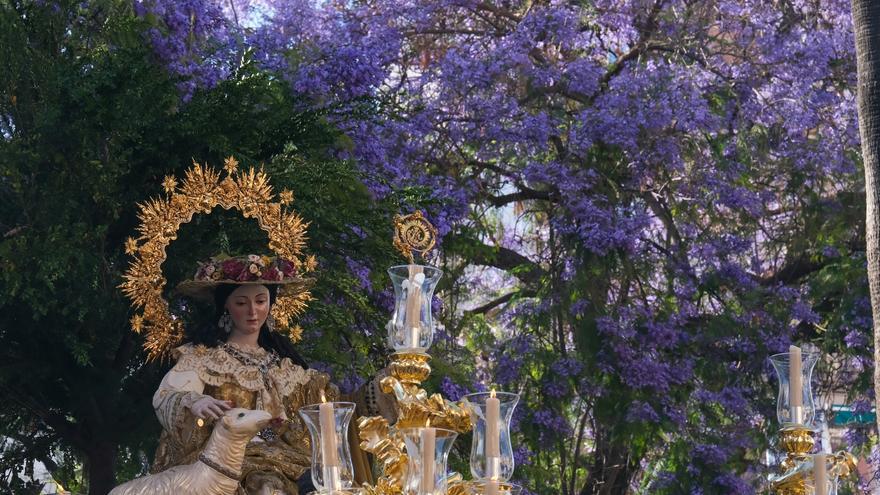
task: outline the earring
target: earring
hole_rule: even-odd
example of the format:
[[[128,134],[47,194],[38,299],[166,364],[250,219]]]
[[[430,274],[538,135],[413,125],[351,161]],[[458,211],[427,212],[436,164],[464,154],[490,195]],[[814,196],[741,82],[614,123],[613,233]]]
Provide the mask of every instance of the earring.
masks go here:
[[[226,311],[220,318],[218,323],[218,327],[224,330],[226,334],[231,333],[233,326],[233,322],[230,314]]]
[[[275,320],[274,316],[270,313],[267,318],[266,321],[267,328],[271,331],[275,331]]]

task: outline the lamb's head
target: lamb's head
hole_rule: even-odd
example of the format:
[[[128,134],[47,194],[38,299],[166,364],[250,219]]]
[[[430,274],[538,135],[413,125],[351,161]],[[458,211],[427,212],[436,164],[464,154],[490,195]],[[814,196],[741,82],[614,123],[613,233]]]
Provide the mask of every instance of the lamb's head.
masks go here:
[[[267,412],[260,410],[252,410],[240,408],[235,408],[227,411],[221,420],[224,426],[232,432],[237,434],[254,435],[268,425],[272,419],[272,415]]]

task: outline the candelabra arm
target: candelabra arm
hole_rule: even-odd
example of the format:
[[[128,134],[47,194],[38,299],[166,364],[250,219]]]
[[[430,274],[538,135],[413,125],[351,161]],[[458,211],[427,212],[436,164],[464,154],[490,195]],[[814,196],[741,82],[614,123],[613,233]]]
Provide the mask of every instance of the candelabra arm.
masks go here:
[[[831,472],[841,478],[846,478],[856,473],[857,460],[853,454],[845,451],[840,451],[832,456],[832,465]]]
[[[407,393],[402,383],[396,378],[392,376],[388,376],[383,378],[380,382],[381,389],[384,393],[392,395],[399,403],[407,398]]]

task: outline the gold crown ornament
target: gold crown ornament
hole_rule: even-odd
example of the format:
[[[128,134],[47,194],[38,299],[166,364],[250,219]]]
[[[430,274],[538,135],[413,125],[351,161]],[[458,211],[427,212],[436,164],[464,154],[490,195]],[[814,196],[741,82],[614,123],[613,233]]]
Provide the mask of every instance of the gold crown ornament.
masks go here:
[[[314,269],[317,263],[313,255],[303,259],[301,252],[305,244],[307,223],[295,212],[286,208],[293,200],[293,193],[286,189],[276,196],[265,171],[252,168],[239,173],[237,160],[231,156],[224,161],[225,177],[211,167],[193,162],[181,183],[173,176],[166,177],[162,183],[166,196],[151,199],[140,205],[138,236],[127,238],[125,245],[126,253],[133,256],[120,287],[131,302],[135,312],[131,319],[132,330],[138,333],[147,332],[144,347],[150,360],[168,356],[171,350],[183,341],[184,331],[181,321],[170,314],[168,303],[163,296],[166,280],[161,271],[168,245],[176,238],[180,225],[190,222],[196,213],[210,214],[215,207],[239,210],[245,218],[255,218],[269,239],[268,248],[276,254],[275,258],[252,255],[237,258],[217,257],[201,265],[194,279],[180,284],[177,289],[180,293],[203,299],[220,283],[277,283],[285,285],[272,308],[276,331],[287,333],[294,343],[301,338],[301,328],[291,325],[290,320],[302,313],[311,297],[307,289],[314,281],[304,275]],[[228,260],[240,261],[247,273],[233,271],[237,264]],[[251,265],[256,265],[256,272],[251,272]],[[251,262],[252,256],[261,262]]]

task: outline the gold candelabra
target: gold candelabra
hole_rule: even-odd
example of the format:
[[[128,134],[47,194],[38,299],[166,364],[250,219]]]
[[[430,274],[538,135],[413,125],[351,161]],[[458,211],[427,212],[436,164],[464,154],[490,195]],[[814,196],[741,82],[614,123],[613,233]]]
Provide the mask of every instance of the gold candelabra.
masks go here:
[[[779,436],[779,446],[785,453],[785,457],[780,464],[780,473],[770,478],[770,490],[779,495],[805,495],[819,493],[831,495],[835,492],[837,480],[846,478],[855,472],[856,461],[853,455],[845,451],[818,457],[811,454],[815,443],[812,426],[816,410],[812,394],[811,385],[812,370],[820,357],[815,353],[803,353],[799,347],[792,346],[789,353],[776,354],[770,358],[779,377],[779,394],[777,406],[777,415],[782,426]],[[831,489],[829,490],[827,481],[816,480],[831,480]]]
[[[374,456],[382,473],[374,485],[366,484],[362,488],[365,495],[403,495],[409,463],[401,430],[407,428],[435,427],[451,430],[460,434],[472,430],[471,414],[467,400],[456,403],[446,400],[439,394],[430,394],[422,388],[422,383],[430,376],[430,354],[417,350],[406,350],[393,353],[390,358],[389,375],[381,380],[380,385],[383,392],[392,396],[396,402],[398,414],[396,422],[392,425],[383,416],[365,417],[359,420],[361,448]],[[414,267],[414,251],[423,255],[434,246],[437,234],[435,228],[417,211],[411,215],[395,217],[394,245],[410,261],[410,267]],[[459,474],[447,479],[447,494],[452,495],[470,495],[478,493],[479,482],[465,481]],[[510,489],[501,483],[499,493],[508,493]]]
[[[463,433],[471,430],[470,414],[465,404],[449,402],[439,394],[429,395],[420,385],[430,375],[430,357],[427,353],[403,352],[391,355],[390,376],[383,378],[381,382],[382,391],[395,397],[399,413],[396,423],[391,426],[383,416],[365,417],[359,420],[361,448],[374,455],[381,469],[382,475],[375,485],[363,486],[366,495],[402,495],[408,461],[400,428],[435,426]],[[459,479],[449,481],[448,491],[449,495],[463,495],[471,493],[469,483]]]

